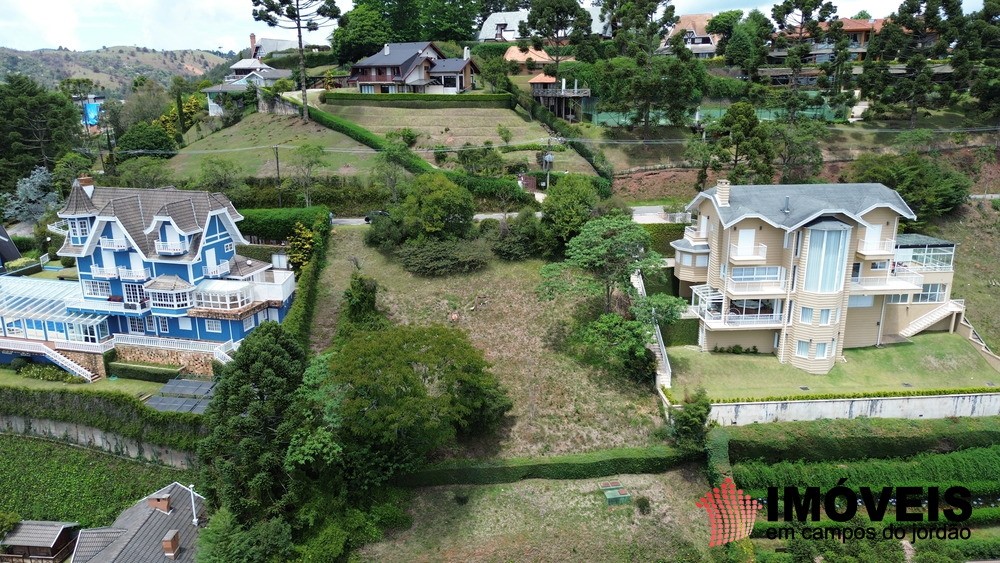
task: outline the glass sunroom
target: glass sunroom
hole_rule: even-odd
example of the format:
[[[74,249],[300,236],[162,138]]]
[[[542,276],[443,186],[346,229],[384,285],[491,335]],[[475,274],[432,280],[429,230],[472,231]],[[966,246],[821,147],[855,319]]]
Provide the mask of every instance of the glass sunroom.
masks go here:
[[[3,337],[21,338],[44,341],[65,341],[97,343],[111,338],[107,316],[67,311],[66,299],[78,299],[82,297],[80,287],[77,283],[17,277],[0,277],[0,329]]]

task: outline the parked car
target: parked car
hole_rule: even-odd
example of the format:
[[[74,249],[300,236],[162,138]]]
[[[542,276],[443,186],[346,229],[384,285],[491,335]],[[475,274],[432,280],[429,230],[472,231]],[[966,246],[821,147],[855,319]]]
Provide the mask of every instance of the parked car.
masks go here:
[[[376,211],[371,211],[366,214],[364,218],[365,223],[370,223],[374,220],[379,217],[388,217],[389,213],[384,210],[374,210]]]

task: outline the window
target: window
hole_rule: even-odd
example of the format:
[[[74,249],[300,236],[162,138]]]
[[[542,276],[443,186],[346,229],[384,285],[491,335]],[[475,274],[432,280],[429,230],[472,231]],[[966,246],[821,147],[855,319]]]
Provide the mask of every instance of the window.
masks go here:
[[[134,317],[128,317],[128,324],[129,332],[136,333],[145,333],[145,328],[144,323],[142,318]]]
[[[216,319],[206,319],[205,323],[206,331],[212,333],[221,333],[222,331],[221,321]]]
[[[695,267],[708,267],[709,256],[704,254],[700,254],[695,256]]]
[[[853,295],[849,297],[848,306],[850,308],[859,308],[872,307],[874,304],[874,296],[870,295]]]
[[[886,270],[888,269],[888,261],[879,261],[871,263],[871,270],[875,271]]]
[[[89,221],[86,219],[69,219],[70,235],[73,237],[85,237],[89,235]]]
[[[375,93],[374,88],[374,86],[370,84],[363,84],[365,85],[360,85],[360,92],[363,93],[369,94],[373,94]]]
[[[804,324],[811,324],[813,317],[813,308],[809,307],[802,307],[800,314],[800,322]]]
[[[169,325],[167,317],[157,317],[158,325],[160,333],[169,333]]]
[[[178,317],[178,326],[180,330],[192,330],[192,320],[188,317]]]
[[[921,293],[915,294],[913,299],[913,303],[931,303],[942,302],[945,300],[946,290],[946,284],[923,284]]]
[[[106,281],[100,281],[84,280],[83,284],[84,286],[84,295],[90,297],[109,297],[111,294],[110,283]]]
[[[152,307],[165,308],[185,308],[191,306],[191,292],[181,292],[175,293],[171,292],[151,291],[148,293]]]
[[[455,76],[443,76],[442,81],[443,87],[448,88],[453,88],[457,87],[457,81]]]
[[[809,342],[804,340],[798,340],[797,343],[796,356],[806,358],[808,357],[809,349]]]
[[[831,309],[821,309],[820,311],[819,324],[825,326],[830,324],[831,314]]]
[[[810,233],[805,278],[805,291],[811,292],[828,293],[842,291],[845,274],[849,230],[830,230],[810,229]]]
[[[196,306],[200,307],[216,309],[238,309],[246,306],[251,303],[251,298],[248,290],[238,290],[236,291],[223,293],[219,292],[196,292],[194,296]]]
[[[145,328],[147,332],[154,332],[155,330],[155,325],[153,317],[149,316],[151,317],[145,317]]]
[[[226,253],[230,253],[234,252],[234,243],[230,242],[224,245],[224,250]]]
[[[783,269],[779,266],[759,266],[757,267],[734,267],[732,271],[732,277],[733,281],[781,281],[783,274]]]
[[[243,328],[244,332],[249,331],[254,328],[254,318],[252,314],[243,320]]]
[[[801,253],[802,241],[802,232],[798,230],[795,234],[795,245],[794,256],[799,257]]]
[[[825,359],[827,356],[827,343],[817,343],[816,348],[816,359]]]
[[[904,304],[909,302],[909,294],[893,294],[888,296],[887,297],[887,303],[892,304]]]
[[[722,264],[720,267],[720,278],[722,279],[726,279],[728,271],[728,269],[727,264]]]
[[[145,294],[143,286],[140,284],[129,284],[127,283],[123,285],[124,290],[125,302],[132,303],[139,303],[145,300]]]

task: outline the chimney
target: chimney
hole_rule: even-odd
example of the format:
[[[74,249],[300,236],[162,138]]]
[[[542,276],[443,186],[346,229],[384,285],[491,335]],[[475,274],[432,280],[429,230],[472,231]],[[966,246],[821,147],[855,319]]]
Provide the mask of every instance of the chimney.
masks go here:
[[[465,60],[469,60],[471,56],[470,49],[467,45],[463,50],[463,59]]]
[[[179,531],[175,529],[168,531],[161,541],[164,554],[165,557],[172,560],[176,559],[179,549]]]
[[[254,58],[254,54],[256,43],[256,37],[254,33],[250,33],[250,51],[248,59],[249,58]]]
[[[94,189],[94,182],[92,177],[84,175],[78,178],[78,182],[85,192],[88,198],[92,198],[93,193]]]
[[[717,190],[715,195],[717,203],[721,207],[729,207],[730,189],[730,181],[727,179],[719,179],[716,186]]]
[[[782,211],[786,214],[789,214],[791,210],[790,207],[790,196],[786,196],[785,201],[785,205]]]
[[[166,513],[170,513],[170,496],[167,494],[162,494],[158,495],[152,495],[147,498],[148,506],[155,510],[159,510]]]
[[[383,54],[387,57],[390,53],[390,47],[388,43],[384,44]]]

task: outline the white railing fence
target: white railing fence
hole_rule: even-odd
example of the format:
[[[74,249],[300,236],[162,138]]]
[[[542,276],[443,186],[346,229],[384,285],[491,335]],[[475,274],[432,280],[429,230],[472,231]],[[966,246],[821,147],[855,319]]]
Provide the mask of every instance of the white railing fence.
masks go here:
[[[0,349],[41,354],[63,369],[73,374],[83,378],[90,382],[94,381],[94,375],[87,369],[45,345],[38,342],[0,338]]]

